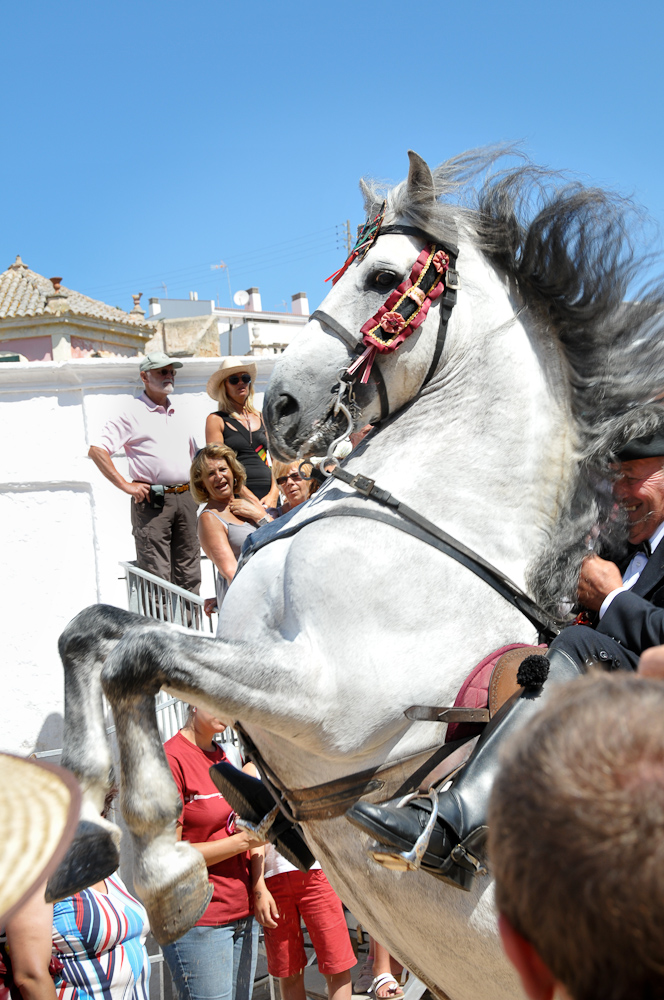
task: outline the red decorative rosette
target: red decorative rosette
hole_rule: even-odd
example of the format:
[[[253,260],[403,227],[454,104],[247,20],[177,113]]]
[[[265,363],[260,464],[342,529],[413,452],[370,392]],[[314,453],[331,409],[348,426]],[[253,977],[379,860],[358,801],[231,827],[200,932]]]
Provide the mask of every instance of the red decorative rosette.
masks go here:
[[[406,326],[407,322],[403,316],[397,312],[387,312],[380,318],[380,325],[385,332],[392,335],[395,335],[401,332]]]
[[[432,263],[437,272],[441,274],[445,273],[449,266],[449,255],[442,250],[438,250],[433,257]]]

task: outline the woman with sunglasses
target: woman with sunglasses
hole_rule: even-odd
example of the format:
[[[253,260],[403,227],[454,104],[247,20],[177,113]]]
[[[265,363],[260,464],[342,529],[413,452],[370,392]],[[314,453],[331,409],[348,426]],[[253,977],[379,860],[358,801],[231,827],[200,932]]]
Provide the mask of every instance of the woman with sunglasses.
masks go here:
[[[210,414],[206,421],[206,444],[217,443],[225,444],[235,452],[246,473],[246,484],[241,495],[251,499],[257,499],[266,507],[275,507],[278,497],[278,490],[268,463],[267,436],[260,412],[255,409],[253,402],[256,367],[253,362],[238,364],[236,358],[227,357],[207,383],[207,392],[219,405],[218,411]]]
[[[318,478],[307,478],[312,476],[313,466],[308,462],[301,463],[297,461],[289,464],[278,462],[274,462],[273,471],[276,478],[276,482],[285,500],[275,513],[277,517],[289,512],[309,498],[321,486]]]

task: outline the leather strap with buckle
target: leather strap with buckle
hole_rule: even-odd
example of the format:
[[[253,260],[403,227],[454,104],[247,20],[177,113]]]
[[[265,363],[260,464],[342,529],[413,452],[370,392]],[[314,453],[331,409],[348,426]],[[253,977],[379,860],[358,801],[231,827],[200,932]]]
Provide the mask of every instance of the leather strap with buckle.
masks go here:
[[[178,494],[190,490],[190,486],[189,482],[184,484],[177,485],[166,487],[164,487],[164,493],[169,494],[176,493]]]

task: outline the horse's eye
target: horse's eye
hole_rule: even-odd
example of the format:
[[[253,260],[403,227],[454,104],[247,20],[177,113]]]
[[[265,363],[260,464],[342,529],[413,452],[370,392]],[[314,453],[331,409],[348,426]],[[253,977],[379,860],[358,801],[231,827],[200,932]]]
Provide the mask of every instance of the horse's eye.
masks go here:
[[[386,270],[380,270],[371,275],[370,282],[371,287],[379,289],[386,289],[396,284],[399,279],[399,276],[393,272]]]

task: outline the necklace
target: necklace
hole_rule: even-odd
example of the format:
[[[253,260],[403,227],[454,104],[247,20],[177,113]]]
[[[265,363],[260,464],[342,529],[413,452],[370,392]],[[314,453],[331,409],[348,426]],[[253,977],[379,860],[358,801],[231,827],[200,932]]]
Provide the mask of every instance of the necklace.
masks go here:
[[[248,431],[249,437],[249,442],[251,446],[253,443],[253,434],[251,426],[251,416],[248,412],[246,415],[239,411],[234,411],[238,418],[244,423],[245,421],[245,415],[246,417],[246,426]]]

